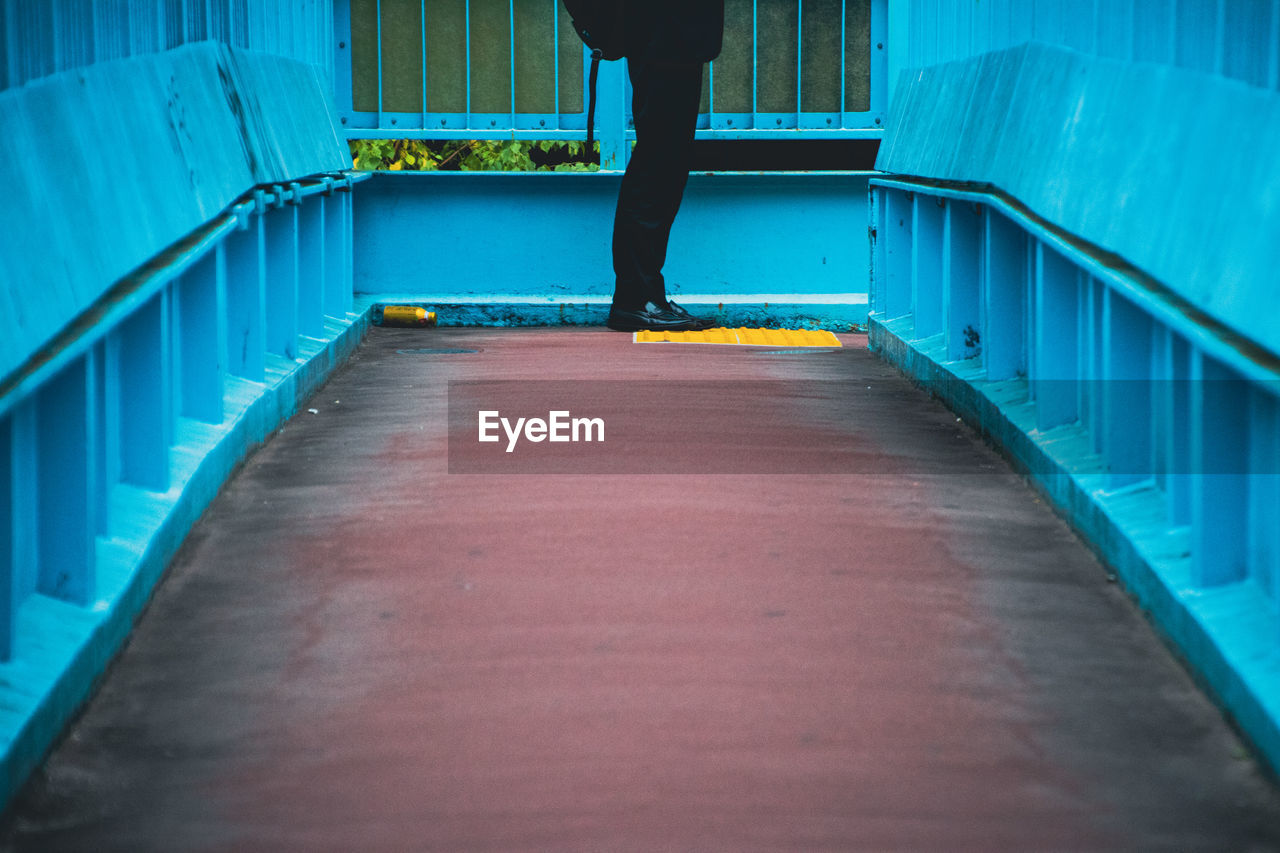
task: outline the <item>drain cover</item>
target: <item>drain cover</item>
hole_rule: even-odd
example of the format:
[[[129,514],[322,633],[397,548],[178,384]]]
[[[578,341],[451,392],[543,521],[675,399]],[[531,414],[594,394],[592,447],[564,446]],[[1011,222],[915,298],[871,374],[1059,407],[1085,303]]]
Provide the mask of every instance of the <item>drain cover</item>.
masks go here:
[[[467,354],[480,352],[476,349],[454,348],[408,348],[395,350],[398,354],[409,355],[427,355],[450,354]]]

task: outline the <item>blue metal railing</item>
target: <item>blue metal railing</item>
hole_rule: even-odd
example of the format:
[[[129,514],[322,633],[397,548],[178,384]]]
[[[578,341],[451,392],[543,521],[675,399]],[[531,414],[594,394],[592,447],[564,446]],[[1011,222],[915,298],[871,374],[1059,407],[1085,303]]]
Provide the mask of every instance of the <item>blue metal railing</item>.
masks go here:
[[[993,437],[1099,551],[1165,632],[1175,640],[1271,762],[1280,762],[1280,690],[1272,665],[1280,636],[1280,515],[1280,360],[1192,310],[1143,275],[1038,220],[1000,194],[880,177],[871,181],[875,240],[870,321],[872,347],[927,386],[984,434]]]
[[[589,60],[558,0],[339,0],[335,4],[336,98],[348,137],[431,138],[584,138],[583,93]],[[886,0],[727,0],[725,52],[708,67],[699,138],[878,138],[886,109]],[[597,120],[603,138],[628,132],[625,75],[602,76],[602,86],[620,86],[616,97],[603,96]]]
[[[1196,169],[1200,151],[1217,151],[1224,124],[1248,151],[1280,120],[1276,93],[1182,67],[1102,57],[1033,42],[918,70],[902,79],[877,167],[890,173],[870,180],[874,243],[869,324],[872,347],[924,383],[1006,451],[1103,557],[1273,764],[1280,764],[1280,681],[1274,663],[1280,644],[1280,330],[1273,310],[1277,246],[1255,236],[1275,231],[1280,169],[1268,158],[1223,158],[1212,171]]]
[[[17,170],[0,217],[0,513],[0,767],[0,807],[40,760],[126,637],[169,559],[230,472],[355,346],[367,321],[353,309],[352,183],[368,176],[345,172],[350,163],[327,95],[331,89],[317,65],[218,43],[183,44],[213,32],[239,33],[230,40],[304,55],[329,45],[317,32],[332,26],[328,3],[169,0],[164,3],[9,2],[0,7],[7,89],[0,92],[0,146],[11,159],[32,151],[56,156],[49,168]]]

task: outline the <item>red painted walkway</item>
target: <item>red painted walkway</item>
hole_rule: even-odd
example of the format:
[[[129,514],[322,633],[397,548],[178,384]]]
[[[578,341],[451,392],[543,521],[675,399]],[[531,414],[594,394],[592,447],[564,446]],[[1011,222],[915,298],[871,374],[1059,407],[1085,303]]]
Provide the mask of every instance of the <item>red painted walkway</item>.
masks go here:
[[[377,330],[354,358],[231,482],[198,526],[98,696],[8,817],[3,834],[12,850],[1280,850],[1280,796],[1213,708],[1073,534],[973,435],[846,335],[842,351],[768,353],[750,349],[631,344],[628,336],[597,330]],[[449,474],[449,380],[504,380],[502,405],[547,411],[570,393],[575,414],[608,413],[605,445],[633,466],[666,473]],[[602,465],[598,447],[541,444],[550,472]],[[480,450],[466,416],[454,432],[454,465],[507,463]],[[653,395],[654,379],[670,385],[669,418]],[[618,384],[637,379],[635,400],[619,400]]]

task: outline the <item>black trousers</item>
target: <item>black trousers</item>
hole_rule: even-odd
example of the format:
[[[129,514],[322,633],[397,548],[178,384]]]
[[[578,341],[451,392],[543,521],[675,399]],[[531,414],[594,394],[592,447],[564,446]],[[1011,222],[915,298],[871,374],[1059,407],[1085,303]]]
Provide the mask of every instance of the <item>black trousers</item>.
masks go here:
[[[615,214],[613,237],[613,262],[616,279],[613,305],[622,310],[637,310],[650,301],[663,308],[666,304],[665,281],[662,274],[671,227],[680,206],[688,176],[701,93],[703,63],[655,62],[628,58],[628,69],[633,91],[633,115],[637,141],[622,181]]]

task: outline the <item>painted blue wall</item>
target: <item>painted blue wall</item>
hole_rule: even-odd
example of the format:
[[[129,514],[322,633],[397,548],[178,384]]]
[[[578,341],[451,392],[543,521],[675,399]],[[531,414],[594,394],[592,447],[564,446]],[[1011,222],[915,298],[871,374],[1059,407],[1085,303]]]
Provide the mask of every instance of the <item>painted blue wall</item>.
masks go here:
[[[491,302],[607,305],[613,289],[610,231],[621,175],[601,173],[380,173],[361,187],[355,201],[356,292],[431,303]],[[692,176],[672,236],[665,271],[669,296],[692,304],[747,303],[814,303],[813,318],[827,313],[848,325],[864,321],[868,264],[866,173],[790,173],[786,174],[700,174]],[[603,313],[583,315],[581,322],[603,322]]]
[[[351,167],[351,162],[321,76],[313,65],[207,42],[61,72],[0,93],[0,159],[25,166],[9,173],[6,204],[0,207],[0,308],[9,331],[0,338],[0,383],[65,326],[134,269],[224,210],[233,200],[253,187]]]
[[[212,40],[234,47],[291,58],[316,67],[330,92],[334,75],[334,18],[331,0],[0,0],[0,91],[48,75],[101,62],[159,52],[190,43]]]
[[[1191,305],[1275,354],[1280,354],[1280,312],[1258,309],[1276,303],[1275,271],[1280,268],[1280,240],[1266,237],[1280,232],[1280,157],[1270,156],[1280,138],[1280,93],[1219,76],[1176,67],[1102,58],[1059,47],[1032,43],[902,74],[876,168],[895,174],[992,185],[1050,222],[1137,266]]]
[[[1084,53],[1125,61],[1151,62],[1220,75],[1262,88],[1280,89],[1280,2],[1273,0],[1032,0],[899,0],[891,2],[890,15],[903,31],[899,51],[906,55],[894,58],[899,67],[918,68],[1033,41],[1068,47]]]
[[[877,167],[891,174],[873,179],[872,348],[938,395],[1006,452],[1097,551],[1272,765],[1280,767],[1280,633],[1275,482],[1280,401],[1280,315],[1275,311],[1280,248],[1280,164],[1273,154],[1280,135],[1280,4],[1274,0],[1122,0],[1118,2],[903,0],[890,6],[891,61],[900,69]]]
[[[0,154],[11,167],[0,212],[0,670],[0,808],[25,779],[79,708],[122,643],[187,531],[248,450],[265,439],[355,346],[368,323],[352,311],[351,188],[354,181],[322,66],[214,42],[183,44],[195,35],[232,29],[249,46],[291,43],[297,55],[332,50],[318,35],[282,26],[326,9],[326,4],[249,3],[245,0],[180,0],[106,3],[3,0],[0,21],[4,91],[0,92]]]

